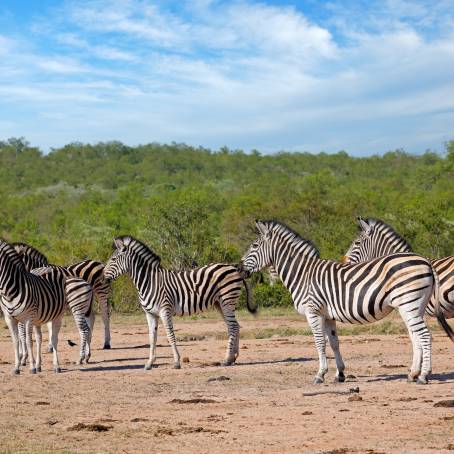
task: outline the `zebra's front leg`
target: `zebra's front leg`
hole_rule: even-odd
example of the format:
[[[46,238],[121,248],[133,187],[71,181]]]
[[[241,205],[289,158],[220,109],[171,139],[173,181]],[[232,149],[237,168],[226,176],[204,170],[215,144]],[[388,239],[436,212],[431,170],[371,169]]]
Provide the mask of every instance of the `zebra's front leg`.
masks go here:
[[[16,326],[18,327],[19,339],[19,346],[20,364],[25,367],[27,360],[28,356],[27,352],[26,341],[26,336],[25,327],[23,323],[20,323]]]
[[[51,336],[50,339],[53,355],[53,365],[55,373],[60,373],[61,371],[59,364],[57,349],[58,341],[58,336],[62,322],[62,316],[61,316],[51,322],[51,329],[49,332]]]
[[[345,373],[344,375],[345,366],[340,352],[339,345],[339,340],[337,335],[336,322],[332,320],[325,319],[325,328],[328,339],[331,347],[335,356],[336,366],[337,370],[335,380],[335,382],[345,382]]]
[[[33,328],[33,330],[35,335],[36,343],[36,370],[37,372],[41,372],[41,356],[42,340],[42,336],[41,327],[37,325],[36,324]]]
[[[324,383],[324,377],[328,369],[328,365],[326,355],[326,347],[325,324],[325,319],[321,314],[313,313],[308,310],[307,309],[306,314],[307,319],[312,331],[314,338],[319,357],[319,369],[314,379],[314,384]]]
[[[176,340],[173,328],[172,315],[169,310],[165,310],[160,313],[160,316],[165,328],[168,341],[171,346],[174,358],[174,369],[180,369],[181,367],[180,360],[180,356],[176,344]]]
[[[52,342],[51,344],[52,330],[53,322],[51,321],[47,323],[48,335],[48,340],[47,353],[52,353],[53,351]]]
[[[158,321],[158,317],[154,314],[146,312],[146,316],[148,324],[149,330],[150,347],[149,360],[146,364],[144,368],[147,370],[151,370],[156,358],[156,345],[157,339]]]
[[[14,367],[12,373],[15,374],[20,374],[21,357],[19,349],[19,340],[18,323],[7,314],[6,310],[4,313],[5,321],[10,331],[12,340],[15,357],[15,362]]]
[[[27,320],[24,324],[25,325],[26,341],[27,349],[29,360],[29,370],[31,374],[36,374],[36,370],[35,361],[33,353],[33,341],[32,336],[33,326],[31,320]]]

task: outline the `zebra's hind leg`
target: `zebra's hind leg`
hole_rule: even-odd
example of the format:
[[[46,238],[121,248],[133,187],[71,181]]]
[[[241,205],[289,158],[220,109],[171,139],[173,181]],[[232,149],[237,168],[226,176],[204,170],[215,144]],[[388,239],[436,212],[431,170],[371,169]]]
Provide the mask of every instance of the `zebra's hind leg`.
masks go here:
[[[337,371],[336,373],[335,382],[345,382],[345,373],[344,375],[345,366],[340,352],[339,345],[339,340],[337,335],[336,322],[333,320],[325,319],[325,328],[327,336],[335,357]]]
[[[10,331],[12,340],[15,357],[15,362],[14,367],[12,373],[15,375],[20,373],[21,357],[19,349],[19,342],[20,344],[19,338],[18,323],[8,315],[6,311],[5,311],[4,315],[6,323]]]
[[[51,322],[50,339],[53,355],[53,365],[55,373],[60,373],[61,369],[59,363],[57,350],[58,340],[58,336],[62,322],[62,315]]]
[[[74,314],[74,318],[79,332],[80,338],[80,353],[79,358],[76,362],[77,365],[81,365],[88,362],[90,355],[90,348],[89,344],[90,334],[90,328],[86,317],[82,314]]]
[[[41,327],[37,325],[33,326],[36,342],[36,372],[41,372],[41,356],[42,340],[42,336]]]
[[[165,328],[169,344],[171,345],[172,350],[174,358],[174,369],[180,369],[181,367],[180,360],[180,356],[176,344],[176,340],[173,328],[172,316],[169,310],[163,310],[160,314],[161,319]]]
[[[156,357],[156,343],[157,339],[158,321],[158,317],[154,314],[146,312],[146,316],[148,324],[149,329],[150,349],[149,361],[145,364],[145,370],[149,370],[152,369],[152,366],[155,361]]]
[[[102,295],[97,295],[98,301],[100,306],[101,312],[104,328],[104,344],[103,349],[111,349],[110,321],[110,310],[108,302],[108,293],[106,294],[103,293]]]
[[[20,364],[25,367],[27,360],[28,356],[27,352],[25,327],[23,323],[20,323],[16,326],[18,326],[19,341],[19,346]]]
[[[399,311],[406,325],[409,332],[413,348],[413,357],[412,368],[409,375],[409,381],[417,381],[418,384],[427,384],[429,375],[432,367],[432,339],[431,334],[426,325],[423,315],[413,313],[407,309],[407,306],[400,306]]]
[[[236,319],[235,315],[235,311],[229,306],[223,306],[222,302],[220,307],[223,315],[224,320],[227,326],[228,332],[228,342],[227,346],[226,357],[222,365],[225,366],[229,366],[235,363],[239,353],[239,338],[240,326]]]
[[[32,374],[36,374],[36,370],[35,361],[33,353],[33,342],[32,335],[33,327],[31,321],[32,320],[27,320],[24,325],[25,325],[26,341],[27,349],[29,360],[29,372]]]
[[[324,383],[324,376],[328,369],[328,365],[326,355],[326,348],[325,325],[325,319],[322,315],[310,312],[311,311],[306,310],[306,317],[311,328],[314,338],[319,357],[319,369],[314,379],[314,384]]]

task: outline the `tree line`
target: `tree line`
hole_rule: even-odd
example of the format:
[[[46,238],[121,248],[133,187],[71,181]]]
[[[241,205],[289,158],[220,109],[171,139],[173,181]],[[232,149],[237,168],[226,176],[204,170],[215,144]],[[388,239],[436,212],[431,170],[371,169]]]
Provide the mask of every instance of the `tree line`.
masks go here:
[[[339,259],[356,235],[356,216],[382,218],[406,238],[417,252],[431,258],[454,254],[454,141],[447,142],[445,153],[439,154],[428,151],[420,156],[398,150],[371,157],[353,157],[342,151],[335,154],[296,152],[282,152],[264,155],[255,150],[250,153],[224,148],[213,150],[174,143],[165,145],[154,143],[132,147],[116,142],[90,144],[72,143],[45,153],[20,137],[0,142],[0,216],[1,236],[10,241],[24,241],[40,249],[52,263],[65,264],[87,258],[104,261],[109,257],[113,238],[120,234],[130,234],[144,241],[161,256],[164,265],[178,270],[212,262],[237,262],[255,236],[254,219],[276,219],[285,223],[315,243],[324,258]],[[114,307],[119,310],[133,310],[137,308],[135,291],[127,279],[122,278],[116,283],[113,298]],[[259,302],[266,305],[289,304],[288,294],[280,286],[270,287],[265,281],[255,287]]]

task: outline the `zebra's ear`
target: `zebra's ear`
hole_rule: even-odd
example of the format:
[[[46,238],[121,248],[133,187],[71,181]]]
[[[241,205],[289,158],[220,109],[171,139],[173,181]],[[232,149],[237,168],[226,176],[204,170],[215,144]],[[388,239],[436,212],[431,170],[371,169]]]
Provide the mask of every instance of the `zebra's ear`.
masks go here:
[[[365,220],[359,217],[358,216],[358,221],[360,229],[365,233],[368,235],[370,235],[373,230],[374,224],[369,222],[369,220]]]
[[[264,235],[266,234],[268,230],[263,222],[259,220],[256,220],[255,223],[257,229],[260,234]]]
[[[120,251],[125,249],[125,245],[123,239],[120,237],[118,237],[114,239],[114,245],[117,250],[121,250]]]
[[[369,224],[364,220],[360,217],[357,218],[357,219],[359,227],[364,231],[368,231],[370,228]]]

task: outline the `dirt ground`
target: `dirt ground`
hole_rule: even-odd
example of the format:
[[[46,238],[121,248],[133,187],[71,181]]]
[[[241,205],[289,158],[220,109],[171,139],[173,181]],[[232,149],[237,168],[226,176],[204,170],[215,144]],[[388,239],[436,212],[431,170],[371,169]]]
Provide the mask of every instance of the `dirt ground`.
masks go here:
[[[140,452],[219,453],[223,452],[296,453],[436,453],[454,451],[454,407],[443,407],[435,404],[454,398],[454,346],[440,331],[434,334],[434,373],[428,386],[406,383],[406,376],[411,354],[409,338],[405,335],[370,335],[341,336],[340,340],[349,378],[345,384],[332,384],[335,371],[334,362],[330,353],[330,368],[324,385],[311,384],[319,363],[312,338],[304,335],[272,335],[273,329],[301,329],[305,324],[297,315],[276,317],[260,316],[256,319],[239,316],[244,334],[237,365],[228,368],[216,365],[224,356],[226,341],[217,338],[225,332],[224,324],[218,319],[189,320],[175,319],[181,357],[186,359],[181,370],[173,370],[171,352],[160,325],[157,367],[145,372],[143,366],[148,356],[148,335],[144,317],[114,317],[112,328],[112,350],[101,350],[102,342],[101,321],[98,317],[94,335],[92,363],[82,367],[73,364],[79,348],[67,345],[68,338],[79,343],[74,324],[68,319],[60,336],[60,357],[64,372],[58,375],[52,373],[52,355],[44,354],[42,374],[30,375],[25,368],[19,377],[11,375],[12,350],[8,331],[0,319],[0,453],[45,452],[135,453]],[[271,337],[256,340],[253,333],[267,331]]]

